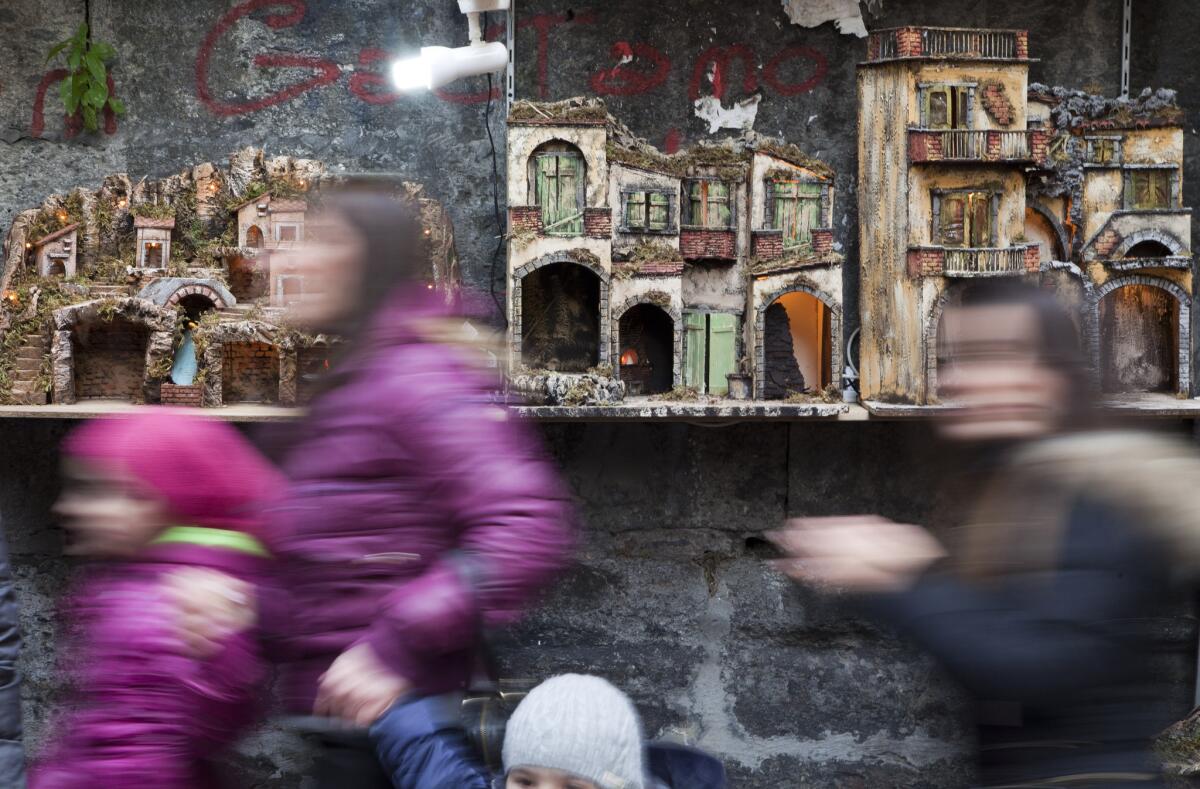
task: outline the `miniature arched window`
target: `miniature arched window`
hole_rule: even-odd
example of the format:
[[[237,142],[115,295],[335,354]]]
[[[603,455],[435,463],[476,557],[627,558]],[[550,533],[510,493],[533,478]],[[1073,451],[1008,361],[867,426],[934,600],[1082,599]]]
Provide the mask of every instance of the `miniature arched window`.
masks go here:
[[[260,249],[264,247],[264,238],[263,231],[256,225],[251,225],[247,230],[246,236],[247,246]]]
[[[1128,259],[1168,257],[1172,255],[1172,251],[1163,243],[1155,240],[1146,240],[1138,243],[1131,247],[1126,253],[1124,257]]]
[[[541,208],[543,231],[549,235],[573,236],[582,234],[586,181],[586,163],[582,154],[575,146],[562,142],[550,142],[538,147],[530,157],[529,174],[533,203]]]

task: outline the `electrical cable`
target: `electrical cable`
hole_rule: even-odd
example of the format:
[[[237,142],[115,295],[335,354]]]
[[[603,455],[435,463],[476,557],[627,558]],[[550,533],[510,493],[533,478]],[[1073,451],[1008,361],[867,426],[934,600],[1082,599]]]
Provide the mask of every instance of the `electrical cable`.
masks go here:
[[[487,97],[485,107],[485,124],[491,152],[494,219],[497,227],[497,245],[493,254],[491,263],[489,289],[493,300],[504,321],[505,331],[508,327],[508,318],[507,313],[496,291],[497,267],[505,245],[505,227],[499,204],[499,191],[498,154],[490,124],[490,120],[493,98],[493,74],[487,73]]]

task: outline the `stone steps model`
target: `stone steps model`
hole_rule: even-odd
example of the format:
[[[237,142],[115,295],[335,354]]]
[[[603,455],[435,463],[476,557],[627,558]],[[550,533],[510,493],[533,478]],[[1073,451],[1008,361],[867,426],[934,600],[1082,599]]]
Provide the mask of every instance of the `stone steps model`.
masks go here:
[[[18,405],[45,405],[48,401],[47,394],[38,381],[46,348],[45,338],[38,333],[28,337],[17,350],[15,368],[12,373],[13,378],[11,397]]]
[[[95,284],[90,286],[88,292],[90,297],[97,298],[126,297],[130,295],[128,287],[123,285],[105,284]]]

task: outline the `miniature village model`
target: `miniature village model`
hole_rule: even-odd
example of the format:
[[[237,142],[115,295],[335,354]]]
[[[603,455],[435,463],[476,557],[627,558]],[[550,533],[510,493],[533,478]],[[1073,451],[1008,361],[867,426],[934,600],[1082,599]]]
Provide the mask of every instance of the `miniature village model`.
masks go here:
[[[1027,277],[1053,289],[1075,309],[1103,393],[1160,392],[1188,396],[1190,379],[1191,211],[1181,205],[1182,117],[1171,91],[1147,92],[1135,99],[1106,99],[1075,91],[1028,84],[1028,37],[1026,31],[906,28],[872,32],[858,75],[859,122],[858,155],[861,298],[861,394],[868,403],[936,404],[941,312],[979,277]]]
[[[286,307],[305,296],[305,278],[292,266],[291,250],[305,238],[305,220],[328,176],[321,162],[285,157],[265,159],[261,150],[247,149],[234,153],[226,170],[206,162],[163,180],[133,183],[126,175],[110,175],[98,190],[81,189],[48,198],[40,209],[19,213],[8,232],[0,285],[0,403],[34,405],[99,400],[203,406],[249,403],[292,405],[306,402],[327,367],[336,338],[310,335],[286,325]],[[413,203],[423,225],[422,243],[430,264],[427,279],[451,300],[458,298],[459,273],[450,221],[444,210],[416,184],[399,185],[396,198]]]
[[[910,27],[872,32],[857,77],[860,336],[857,390],[869,411],[937,406],[942,313],[982,277],[1021,277],[1053,291],[1074,310],[1100,392],[1154,409],[1191,394],[1191,210],[1182,205],[1183,117],[1170,90],[1117,99],[1028,83],[1030,56],[1026,31]],[[578,98],[557,102],[516,101],[508,116],[506,309],[509,392],[516,400],[584,417],[592,406],[645,416],[832,416],[844,411],[842,370],[853,380],[853,359],[844,359],[842,243],[833,229],[837,194],[833,170],[795,144],[744,131],[739,138],[663,154],[613,117],[600,100]],[[322,163],[245,149],[223,169],[207,163],[155,182],[111,175],[98,190],[77,189],[17,216],[7,234],[0,288],[0,403],[41,404],[96,399],[217,406],[233,403],[298,404],[308,399],[337,338],[308,336],[286,325],[286,308],[308,295],[294,256],[326,172]],[[461,281],[447,212],[407,184],[402,198],[419,204],[431,283],[454,301]]]
[[[662,154],[615,120],[600,101],[577,99],[554,103],[517,102],[509,116],[507,177],[510,233],[508,264],[509,344],[517,387],[549,403],[600,403],[628,399],[785,399],[816,403],[840,400],[842,293],[841,257],[833,239],[834,172],[793,145],[750,135],[725,144],[700,145],[670,156]]]

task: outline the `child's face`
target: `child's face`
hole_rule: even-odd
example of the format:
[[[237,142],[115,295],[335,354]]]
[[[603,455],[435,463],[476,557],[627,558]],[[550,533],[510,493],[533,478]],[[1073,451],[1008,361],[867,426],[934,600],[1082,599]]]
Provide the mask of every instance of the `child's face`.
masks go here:
[[[594,783],[558,770],[532,767],[517,767],[510,771],[506,780],[505,789],[598,789]]]
[[[64,464],[64,488],[54,507],[54,512],[71,535],[66,551],[71,554],[120,557],[136,554],[167,525],[167,513],[162,501],[139,492],[129,479],[112,469],[84,461],[68,460]]]

